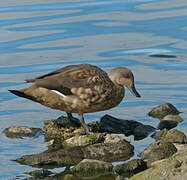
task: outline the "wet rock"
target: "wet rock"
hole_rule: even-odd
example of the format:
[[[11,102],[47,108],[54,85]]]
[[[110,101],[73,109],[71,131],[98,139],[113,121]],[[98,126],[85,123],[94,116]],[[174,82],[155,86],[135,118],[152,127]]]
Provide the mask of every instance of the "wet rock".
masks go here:
[[[143,124],[133,120],[120,120],[116,118],[109,115],[104,115],[100,120],[93,122],[89,123],[88,125],[94,133],[95,132],[104,132],[118,134],[125,134],[126,136],[131,135],[133,134],[134,130],[137,126],[142,125]]]
[[[170,115],[178,115],[180,112],[176,108],[176,107],[169,103],[164,103],[166,104],[163,104],[153,108],[148,114],[150,116],[154,118],[163,119],[165,116]]]
[[[40,170],[36,170],[28,173],[29,175],[36,179],[43,179],[47,177],[52,174],[54,174],[50,171],[45,169],[38,169]]]
[[[182,150],[179,151],[172,156],[167,159],[162,160],[154,162],[152,165],[152,167],[135,175],[130,178],[130,180],[153,180],[161,180],[165,179],[174,180],[183,180],[187,179],[187,145],[185,145],[186,148]]]
[[[141,125],[137,126],[134,130],[134,138],[135,140],[139,140],[143,139],[149,135],[151,133],[155,131],[155,128],[149,125]]]
[[[124,177],[130,177],[135,174],[144,170],[147,169],[147,163],[141,159],[134,159],[132,160],[127,162],[116,166],[114,167],[114,171],[118,174],[123,176]]]
[[[130,137],[128,137],[123,134],[106,134],[104,141],[104,143],[116,143],[122,141],[126,141],[130,142]]]
[[[115,180],[125,180],[127,178],[123,178],[125,177],[118,175],[120,176],[117,176]]]
[[[152,162],[163,159],[167,158],[171,156],[175,153],[177,152],[177,150],[175,146],[170,142],[166,142],[161,140],[162,141],[158,141],[151,144],[141,153],[139,155],[141,158],[147,162],[147,166],[149,167],[150,166]]]
[[[187,139],[186,135],[182,132],[176,129],[169,130],[165,129],[162,130],[153,134],[152,137],[157,140],[163,140],[169,142],[176,143],[180,143],[182,144],[187,143]]]
[[[43,134],[43,132],[40,128],[36,128],[20,127],[12,126],[8,128],[7,128],[2,132],[5,133],[6,136],[10,138],[20,138],[29,137],[33,137],[33,138],[37,137],[42,134]]]
[[[89,145],[102,142],[103,140],[104,142],[104,135],[100,133],[96,133],[94,134],[87,135],[83,135],[77,136],[79,135],[70,138],[64,141],[62,144],[63,147],[67,147],[82,146]]]
[[[183,121],[183,119],[178,115],[167,115],[162,119],[160,119],[160,124],[159,122],[158,129],[159,129],[161,130],[165,128],[168,129],[168,130],[173,128],[177,126],[178,124],[179,123]]]
[[[163,120],[165,121],[160,121],[160,123],[158,125],[158,129],[163,130],[164,129],[168,129],[169,130],[173,128],[177,127],[178,123],[179,122],[173,121]]]
[[[39,154],[27,155],[21,157],[16,160],[17,161],[22,164],[24,164],[37,167],[46,167],[50,168],[68,166],[74,165],[78,163],[82,160],[86,158],[89,159],[96,159],[105,161],[110,162],[120,160],[126,160],[133,156],[133,152],[134,148],[129,142],[125,141],[119,141],[121,142],[111,143],[99,143],[87,146],[78,146],[69,148],[61,149],[50,149]]]
[[[90,159],[85,159],[83,160],[71,170],[77,175],[85,178],[86,177],[90,177],[97,176],[109,173],[111,173],[113,169],[113,165],[110,163],[98,160]]]
[[[52,139],[60,139],[60,141],[63,141],[77,135],[84,135],[85,133],[83,129],[79,124],[73,123],[70,121],[66,117],[62,117],[56,120],[52,120],[44,121],[44,126],[43,130],[45,133],[46,141],[48,141]],[[88,124],[89,127],[92,132],[97,133],[109,133],[120,134],[131,135],[134,133],[134,129],[138,126],[143,124],[136,121],[130,120],[120,120],[114,117],[108,115],[104,115],[100,120],[89,123]]]

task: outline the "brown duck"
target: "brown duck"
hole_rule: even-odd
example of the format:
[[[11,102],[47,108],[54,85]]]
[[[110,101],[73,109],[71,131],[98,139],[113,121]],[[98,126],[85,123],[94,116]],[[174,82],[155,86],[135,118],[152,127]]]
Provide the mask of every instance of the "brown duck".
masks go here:
[[[106,110],[114,107],[118,105],[122,100],[124,96],[125,92],[124,85],[129,89],[131,93],[137,97],[140,97],[139,93],[136,91],[134,83],[134,77],[132,73],[128,68],[124,67],[119,67],[112,69],[109,75],[104,71],[98,67],[93,65],[87,64],[80,64],[78,65],[70,65],[60,69],[44,75],[38,77],[34,79],[28,79],[25,81],[34,83],[29,88],[18,90],[8,90],[12,93],[18,96],[29,99],[51,108],[61,110],[66,112],[70,120],[74,121],[76,119],[72,117],[72,113],[79,113],[79,119],[87,134],[90,133],[89,129],[85,123],[83,116],[84,113],[88,113]]]

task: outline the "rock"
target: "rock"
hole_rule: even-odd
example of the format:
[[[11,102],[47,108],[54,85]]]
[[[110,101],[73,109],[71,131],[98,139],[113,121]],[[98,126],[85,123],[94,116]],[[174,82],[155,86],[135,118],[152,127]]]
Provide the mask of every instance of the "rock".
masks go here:
[[[171,121],[178,122],[178,123],[183,121],[183,119],[178,115],[167,115],[162,119],[160,120],[163,121]]]
[[[50,171],[45,169],[38,169],[40,170],[36,170],[28,173],[29,175],[36,179],[45,179],[43,178],[50,176],[48,175],[54,174]]]
[[[43,130],[45,134],[46,141],[50,141],[52,139],[58,139],[61,141],[68,139],[77,135],[84,135],[85,133],[83,129],[80,125],[70,121],[65,117],[61,117],[56,120],[52,120],[44,121],[44,126]],[[120,120],[114,117],[108,115],[104,115],[100,120],[89,123],[88,124],[89,127],[92,132],[97,133],[111,133],[118,134],[133,135],[134,131],[134,129],[138,126],[143,124],[136,121],[130,120]]]
[[[85,159],[83,160],[71,170],[77,175],[85,178],[86,177],[90,177],[102,175],[107,173],[111,173],[113,169],[113,165],[110,163],[98,160],[90,159]]]
[[[67,147],[82,146],[89,145],[102,142],[103,140],[104,142],[104,138],[103,134],[99,133],[95,133],[95,134],[86,135],[82,135],[78,136],[79,135],[70,138],[64,141],[62,144],[63,147]]]
[[[180,113],[173,105],[169,103],[164,103],[166,104],[163,104],[153,108],[148,114],[150,116],[154,118],[163,119],[165,116],[170,115],[178,115]]]
[[[68,166],[74,165],[78,163],[82,160],[86,158],[89,159],[96,159],[105,161],[110,162],[121,160],[126,160],[133,156],[133,152],[134,148],[129,142],[125,141],[118,141],[120,142],[112,143],[100,143],[84,146],[79,146],[62,149],[50,149],[39,154],[29,155],[25,155],[20,158],[19,157],[16,161],[22,164],[24,164],[36,167],[46,167],[50,168]]]
[[[158,129],[162,130],[163,129],[168,129],[169,130],[176,127],[178,124],[179,123],[175,121],[171,121],[163,120],[165,121],[160,121],[160,123],[158,125]]]
[[[117,176],[115,180],[126,180],[126,178],[123,178],[125,177],[118,175],[120,176]]]
[[[155,128],[149,125],[141,125],[137,126],[134,130],[134,138],[135,140],[139,140],[143,139],[149,135],[151,133],[155,131]]]
[[[175,153],[177,152],[177,150],[175,146],[170,142],[166,142],[161,140],[162,141],[158,141],[151,144],[141,153],[139,155],[141,158],[147,162],[147,166],[149,167],[150,166],[152,162],[163,159],[167,158],[171,156]]]
[[[134,130],[137,126],[142,125],[143,124],[133,120],[120,120],[116,118],[109,115],[105,115],[98,121],[92,122],[88,124],[88,125],[94,133],[95,132],[100,132],[100,133],[104,132],[118,134],[125,134],[126,136],[131,135],[133,134]]]
[[[53,120],[48,120],[44,121],[44,126],[43,130],[45,133],[45,135],[46,141],[50,141],[52,139],[58,139],[62,141],[63,141],[76,135],[79,135],[84,134],[84,130],[80,126],[78,123],[72,122],[66,117],[61,116],[60,118]]]
[[[114,167],[114,171],[121,176],[122,175],[124,177],[128,177],[128,178],[135,174],[144,170],[147,169],[147,163],[141,159],[134,159],[132,160],[127,162],[116,166]]]
[[[187,143],[187,139],[186,135],[182,132],[176,129],[169,130],[165,129],[162,130],[153,134],[152,137],[157,140],[163,140],[169,142],[176,143],[180,143],[182,144]]]
[[[128,137],[123,134],[106,134],[105,138],[104,143],[116,143],[122,141],[126,141],[130,142],[130,137]]]
[[[185,145],[186,147],[186,149],[181,150],[176,153],[172,156],[167,159],[162,160],[154,162],[152,165],[152,167],[131,177],[130,180],[161,180],[165,179],[172,180],[183,180],[187,179],[187,163],[186,165],[187,159],[187,145]]]
[[[5,133],[6,136],[10,138],[20,138],[29,137],[33,137],[33,138],[37,137],[42,134],[43,134],[43,132],[40,128],[36,128],[20,127],[12,126],[8,128],[7,128],[2,132]]]

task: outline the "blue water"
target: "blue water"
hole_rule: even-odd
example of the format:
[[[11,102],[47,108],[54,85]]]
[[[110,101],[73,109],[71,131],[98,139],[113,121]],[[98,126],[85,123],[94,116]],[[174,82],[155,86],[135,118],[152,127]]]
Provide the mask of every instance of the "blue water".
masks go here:
[[[79,0],[75,1],[65,0],[58,0],[48,1],[34,0],[29,2],[24,0],[9,0],[0,2],[0,118],[0,179],[10,179],[12,178],[23,179],[28,176],[24,173],[37,169],[26,166],[20,165],[13,160],[23,155],[37,153],[41,152],[47,149],[43,136],[32,139],[27,138],[23,139],[9,139],[1,132],[6,128],[13,125],[18,126],[38,127],[42,128],[44,120],[56,118],[65,113],[53,110],[25,99],[18,98],[8,92],[8,89],[20,89],[28,86],[28,84],[24,83],[24,79],[35,77],[70,64],[85,63],[90,63],[99,66],[108,72],[111,68],[119,66],[127,66],[134,72],[137,89],[143,98],[139,99],[133,97],[127,90],[126,97],[119,106],[105,112],[92,113],[85,116],[87,122],[96,120],[107,113],[122,119],[130,119],[134,120],[157,127],[159,120],[148,117],[147,113],[155,106],[159,105],[166,102],[170,102],[184,113],[180,115],[184,120],[177,128],[187,134],[186,111],[187,113],[187,87],[186,83],[187,65],[186,61],[187,57],[187,3],[174,0],[101,0]],[[134,142],[136,155],[140,152],[149,144],[153,141],[150,137],[140,141]]]

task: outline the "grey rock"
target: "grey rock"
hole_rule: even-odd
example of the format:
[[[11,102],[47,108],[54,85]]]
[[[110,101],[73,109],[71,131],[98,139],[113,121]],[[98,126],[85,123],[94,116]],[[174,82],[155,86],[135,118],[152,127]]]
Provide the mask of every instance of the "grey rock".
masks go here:
[[[187,139],[186,135],[182,132],[176,129],[169,130],[165,129],[162,130],[153,134],[152,137],[157,140],[163,140],[169,142],[175,143],[179,143],[182,144],[187,143]]]
[[[124,177],[128,177],[128,178],[135,174],[144,170],[147,169],[147,163],[141,159],[135,159],[131,160],[125,163],[118,165],[114,167],[114,171],[118,174],[123,176]]]
[[[76,175],[83,177],[90,177],[102,175],[107,173],[111,173],[113,169],[113,165],[110,163],[98,160],[90,159],[86,159],[82,160],[79,164],[75,166],[72,170]]]
[[[4,132],[6,136],[10,138],[17,138],[32,137],[34,138],[39,136],[39,135],[43,134],[43,131],[39,128],[34,128],[24,127],[10,126],[10,127],[5,129],[3,132],[3,134]]]
[[[152,162],[152,167],[135,175],[130,178],[130,180],[162,180],[166,179],[171,180],[186,180],[187,178],[187,145],[182,145],[184,146],[182,150],[180,150],[172,156],[167,159],[160,160],[153,163]]]
[[[150,166],[152,162],[163,159],[167,158],[171,156],[175,153],[177,152],[177,150],[175,146],[170,142],[166,142],[161,140],[156,142],[155,142],[149,145],[143,152],[139,154],[140,157],[147,162],[147,166],[149,167]]]
[[[100,143],[84,146],[78,146],[69,148],[61,149],[50,149],[39,154],[27,155],[22,156],[22,157],[17,159],[16,161],[22,164],[24,164],[36,167],[46,167],[50,168],[68,166],[74,165],[78,163],[82,160],[86,158],[89,159],[96,159],[105,161],[110,162],[121,160],[126,160],[133,156],[133,152],[134,148],[129,142],[125,141],[119,141],[121,142],[111,143]]]
[[[177,114],[182,113],[178,111],[175,106],[174,106],[170,103],[166,103],[164,104],[163,104],[153,108],[148,114],[150,116],[154,118],[163,119],[165,116],[170,115],[179,115]]]
[[[62,146],[65,147],[83,146],[88,145],[99,143],[103,141],[104,141],[104,137],[103,134],[99,133],[95,133],[95,134],[86,135],[82,135],[78,136],[78,135],[65,140],[64,142],[63,140]]]
[[[106,134],[105,138],[104,143],[116,143],[122,141],[126,141],[130,142],[130,137],[128,137],[123,134]]]

